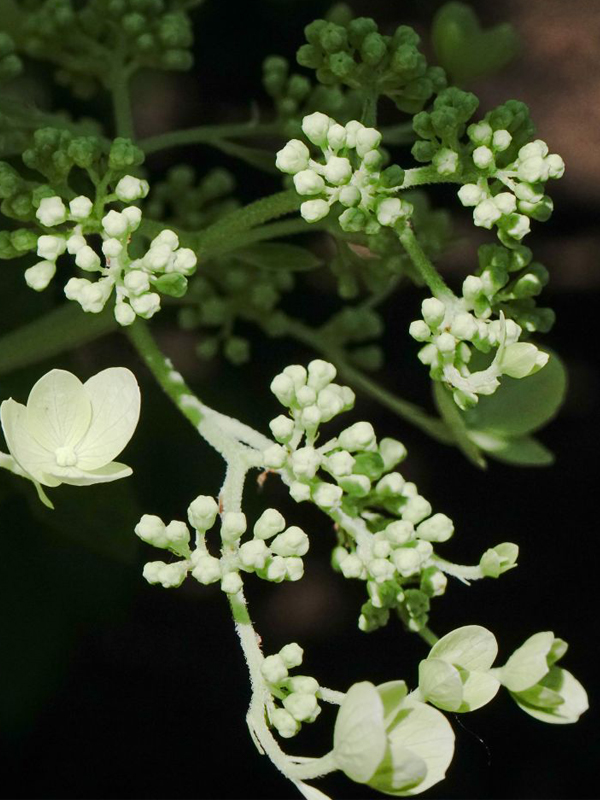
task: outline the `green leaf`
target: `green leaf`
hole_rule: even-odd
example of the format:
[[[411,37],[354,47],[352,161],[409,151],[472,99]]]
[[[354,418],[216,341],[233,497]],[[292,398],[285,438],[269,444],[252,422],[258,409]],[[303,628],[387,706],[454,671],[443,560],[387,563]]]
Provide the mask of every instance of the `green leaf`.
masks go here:
[[[440,381],[433,381],[432,385],[435,402],[440,414],[450,430],[456,444],[470,462],[483,470],[486,466],[486,462],[477,444],[470,435],[463,417],[454,400],[450,391]]]
[[[504,463],[522,466],[548,466],[554,463],[554,454],[540,442],[531,436],[523,436],[511,439],[503,439],[482,431],[469,431],[469,438],[491,457]]]
[[[566,371],[559,357],[555,354],[546,350],[551,355],[546,366],[534,374],[522,380],[504,377],[499,388],[493,395],[481,398],[476,406],[464,413],[464,420],[469,429],[498,435],[502,438],[520,436],[534,432],[549,422],[557,413],[564,400],[567,386],[567,378]]]
[[[335,723],[333,755],[337,766],[354,781],[364,783],[372,777],[383,758],[386,750],[386,735],[383,722],[384,718],[383,703],[374,685],[368,682],[362,682],[353,685],[347,693],[340,707]]]
[[[463,699],[463,685],[459,671],[449,663],[444,660],[435,658],[429,658],[420,662],[419,669],[419,688],[424,699],[442,709],[449,711],[457,711],[461,706]]]
[[[440,639],[431,649],[428,659],[441,659],[451,664],[470,670],[486,670],[491,667],[497,655],[498,647],[495,636],[484,627],[476,625],[468,625],[452,631]]]
[[[551,671],[553,683],[553,691],[561,695],[563,703],[553,708],[543,708],[526,702],[521,694],[510,693],[522,710],[541,721],[553,724],[570,724],[576,722],[579,718],[589,707],[586,691],[576,678],[566,670],[554,667]],[[545,677],[543,683],[547,682]]]
[[[188,283],[186,277],[179,273],[171,273],[160,276],[154,283],[155,288],[161,293],[178,298],[184,296],[188,287]]]
[[[303,271],[309,271],[321,266],[322,261],[309,251],[296,245],[277,243],[263,243],[243,248],[236,251],[236,257],[246,263],[259,268],[270,270]]]
[[[442,6],[434,17],[432,29],[432,43],[439,62],[450,75],[455,83],[464,84],[477,78],[495,73],[513,59],[517,52],[519,44],[518,39],[511,25],[507,23],[501,24],[483,31],[475,11],[463,2],[450,2]]]
[[[53,310],[36,320],[7,334],[0,338],[0,376],[55,356],[92,341],[119,328],[111,309],[107,308],[99,314],[84,313],[76,303],[68,303]]]

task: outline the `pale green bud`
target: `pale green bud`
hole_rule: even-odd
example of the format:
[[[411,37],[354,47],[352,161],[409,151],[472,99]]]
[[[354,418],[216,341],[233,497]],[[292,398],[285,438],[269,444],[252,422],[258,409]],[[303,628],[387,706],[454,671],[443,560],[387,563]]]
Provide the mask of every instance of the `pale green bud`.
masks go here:
[[[488,197],[487,192],[475,184],[465,184],[458,190],[458,197],[462,205],[467,207],[476,206]]]
[[[124,326],[129,326],[135,321],[136,317],[135,311],[126,302],[117,300],[117,303],[114,310],[114,316],[119,325]]]
[[[340,562],[340,569],[345,578],[360,578],[364,570],[363,564],[360,558],[355,554],[351,553]]]
[[[337,478],[350,475],[355,463],[354,457],[348,451],[338,451],[329,456],[326,461],[326,465],[329,471]]]
[[[282,514],[274,508],[269,508],[264,511],[255,524],[253,529],[254,537],[266,540],[279,533],[285,528],[285,520]]]
[[[549,177],[557,180],[563,176],[565,169],[565,164],[562,158],[557,154],[550,154],[545,159]]]
[[[337,375],[337,371],[334,365],[321,359],[315,359],[308,364],[308,372],[307,385],[317,392],[319,392],[331,383]]]
[[[295,425],[292,419],[282,414],[270,421],[269,426],[274,437],[280,442],[287,443],[291,438],[294,432]]]
[[[148,275],[142,270],[134,269],[126,274],[123,280],[125,287],[130,295],[139,296],[149,291],[150,285]]]
[[[290,406],[295,400],[295,390],[294,383],[288,375],[282,374],[278,374],[272,381],[270,385],[271,391],[284,406]]]
[[[115,193],[120,201],[127,202],[131,202],[146,197],[149,191],[149,185],[147,181],[136,178],[132,176],[125,176],[120,179],[115,188]]]
[[[282,149],[277,152],[276,159],[276,167],[281,171],[288,174],[294,174],[307,169],[310,156],[309,150],[303,142],[296,139],[291,139]]]
[[[308,552],[309,546],[309,539],[305,532],[296,526],[291,526],[284,532],[277,535],[271,544],[271,548],[272,552],[283,557],[292,556],[297,556],[302,557]]]
[[[379,453],[383,460],[384,464],[385,470],[390,470],[405,459],[407,454],[406,447],[399,441],[389,437],[384,437],[379,443]]]
[[[512,214],[516,209],[516,198],[511,192],[502,192],[493,197],[493,202],[503,215]]]
[[[471,275],[463,281],[462,291],[464,298],[472,302],[477,299],[479,295],[483,292],[484,287],[483,282],[479,277]]]
[[[49,284],[56,272],[56,264],[52,261],[41,261],[26,270],[24,274],[25,280],[29,287],[36,291],[43,291]]]
[[[433,166],[439,174],[445,176],[454,175],[457,171],[460,165],[458,153],[447,148],[440,148],[435,154],[432,160]]]
[[[529,217],[519,214],[514,214],[512,222],[505,230],[509,235],[518,240],[520,240],[529,233],[531,225]]]
[[[319,690],[319,684],[314,677],[302,675],[298,675],[290,678],[286,681],[286,687],[292,692],[296,692],[304,694],[310,694],[315,695]]]
[[[297,481],[293,481],[289,488],[290,496],[297,502],[301,502],[309,500],[311,496],[310,486],[308,484]]]
[[[286,679],[288,675],[288,671],[284,661],[281,655],[275,655],[273,656],[267,656],[261,665],[260,670],[265,680],[276,685]]]
[[[192,556],[192,562],[194,566],[191,575],[199,582],[204,585],[208,585],[216,582],[221,579],[222,575],[221,565],[219,559],[204,553],[199,553],[195,550]]]
[[[409,498],[401,513],[402,519],[417,524],[427,517],[431,515],[432,509],[430,503],[423,497],[417,494],[417,496]]]
[[[360,190],[356,187],[352,185],[346,185],[341,188],[338,199],[341,204],[347,208],[354,208],[360,204],[362,197]]]
[[[131,298],[131,305],[137,315],[145,319],[151,318],[156,312],[160,310],[160,297],[156,292],[151,292],[140,296]]]
[[[270,554],[270,552],[264,540],[260,539],[255,539],[242,544],[239,549],[239,557],[243,566],[249,569],[263,569]]]
[[[95,271],[99,269],[101,264],[100,258],[90,246],[86,245],[77,251],[75,258],[75,263],[82,269],[86,271]]]
[[[437,513],[419,524],[416,530],[416,536],[429,542],[444,542],[451,538],[454,532],[454,526],[452,520],[443,513]]]
[[[306,694],[294,692],[286,697],[283,701],[284,708],[299,722],[313,721],[320,711],[317,700],[314,694]]]
[[[397,472],[391,472],[380,479],[375,488],[376,493],[383,497],[394,497],[401,494],[405,484],[405,480],[401,474]]]
[[[446,308],[443,302],[436,298],[432,297],[426,299],[422,302],[421,311],[423,318],[430,328],[436,328],[440,326],[445,318]]]
[[[265,467],[272,469],[278,469],[284,466],[287,459],[287,452],[285,448],[278,444],[274,444],[263,452],[263,463]]]
[[[240,538],[247,529],[247,522],[245,514],[241,512],[227,512],[223,514],[221,522],[221,535],[223,539],[230,540],[236,540]]]
[[[498,130],[493,133],[492,140],[492,147],[495,151],[502,152],[506,150],[509,147],[512,140],[512,135],[506,130]]]
[[[315,112],[312,114],[308,115],[303,118],[301,126],[304,133],[311,142],[319,146],[324,146],[327,142],[327,135],[330,128],[334,122],[330,117],[320,112]]]
[[[107,234],[112,237],[121,237],[128,232],[128,222],[126,217],[121,213],[111,209],[102,219],[102,227]]]
[[[390,542],[385,539],[380,539],[374,542],[372,551],[374,558],[379,559],[384,559],[388,557],[391,553],[392,549]]]
[[[332,150],[336,151],[345,147],[347,138],[346,129],[341,125],[337,123],[333,123],[329,128],[327,132],[327,143]]]
[[[431,331],[427,323],[423,320],[412,321],[409,327],[409,335],[417,341],[420,342],[427,342],[431,337]]]
[[[323,178],[311,169],[306,169],[296,174],[293,179],[295,188],[298,194],[303,195],[314,195],[319,194],[325,190],[325,183]]]
[[[353,174],[352,166],[348,158],[336,156],[331,156],[324,167],[324,177],[329,183],[335,186],[339,186],[348,183]]]
[[[42,199],[36,212],[36,216],[42,225],[49,227],[60,224],[66,221],[67,215],[67,210],[61,198],[57,196]]]
[[[385,538],[394,545],[401,545],[405,544],[414,538],[415,533],[413,524],[404,520],[397,520],[387,525],[384,530]]]
[[[280,556],[276,556],[268,561],[264,575],[266,580],[278,583],[282,581],[286,578],[287,574],[286,560]]]
[[[93,208],[93,203],[89,198],[79,195],[69,202],[69,206],[70,216],[77,221],[83,221],[89,217]]]
[[[502,212],[497,208],[492,199],[486,199],[479,203],[474,209],[473,216],[474,224],[477,226],[491,229],[494,223],[502,216]]]
[[[282,738],[292,738],[300,729],[301,725],[289,712],[282,708],[277,708],[270,713],[270,719],[271,723],[277,730],[277,731]]]
[[[486,169],[494,164],[494,156],[493,151],[488,147],[484,145],[478,147],[473,151],[472,158],[475,165],[480,169]]]
[[[373,579],[379,584],[392,579],[394,575],[394,565],[385,558],[373,558],[368,564],[368,570]]]
[[[493,130],[491,126],[488,122],[482,121],[481,122],[472,124],[468,127],[467,132],[470,139],[474,144],[485,145],[489,143],[492,139],[493,134]]]
[[[54,261],[65,252],[66,244],[64,237],[49,235],[41,235],[37,241],[37,255],[46,260]]]
[[[421,559],[419,554],[415,548],[397,548],[393,553],[391,557],[394,565],[399,573],[404,577],[408,577],[415,574],[420,571],[421,565]]]
[[[153,515],[144,514],[136,526],[134,530],[137,536],[148,543],[156,547],[163,548],[168,547],[168,539],[166,535],[166,527],[162,520],[157,516]]]
[[[187,562],[183,561],[167,564],[160,561],[145,563],[143,570],[143,577],[151,584],[159,584],[166,588],[176,588],[182,584],[187,574],[188,566]]]
[[[372,449],[376,441],[376,436],[373,427],[369,422],[362,421],[356,423],[342,431],[338,438],[338,442],[340,447],[351,452],[356,451]]]
[[[279,652],[279,655],[288,669],[290,669],[298,666],[302,663],[304,651],[296,642],[285,645]],[[298,676],[290,679],[287,685],[290,686],[295,681],[304,676]],[[292,691],[309,691],[305,688],[300,688],[300,683],[297,690],[293,685]],[[318,691],[318,685],[315,680],[316,687],[314,691]],[[311,681],[315,679],[307,679]]]
[[[441,596],[445,593],[448,581],[446,576],[441,570],[431,567],[423,572],[421,583],[421,588],[427,595],[432,597]]]
[[[315,477],[321,463],[322,457],[314,448],[308,446],[296,450],[291,456],[291,465],[295,476],[298,477],[311,479]]]
[[[210,496],[200,495],[191,503],[187,510],[188,518],[191,525],[198,531],[203,532],[210,529],[214,524],[220,508],[214,498]]]
[[[311,223],[316,222],[324,218],[328,214],[330,209],[329,204],[324,200],[319,199],[315,200],[306,201],[300,205],[300,214],[307,222]]]
[[[102,242],[102,251],[104,255],[108,258],[113,258],[119,256],[123,250],[123,245],[118,239],[110,238]]]

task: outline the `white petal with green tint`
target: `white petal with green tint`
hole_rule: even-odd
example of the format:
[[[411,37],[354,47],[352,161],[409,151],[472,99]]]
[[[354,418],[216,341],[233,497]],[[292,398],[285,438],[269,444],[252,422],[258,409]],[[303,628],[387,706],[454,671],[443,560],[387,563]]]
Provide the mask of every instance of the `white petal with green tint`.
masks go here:
[[[111,482],[118,479],[130,476],[132,472],[131,468],[126,465],[116,462],[112,462],[94,470],[81,470],[76,467],[55,468],[54,475],[63,483],[76,486],[85,486],[100,483]]]
[[[404,796],[422,784],[427,774],[427,766],[424,760],[410,750],[399,745],[389,745],[384,758],[368,785],[381,792],[395,796]]]
[[[384,683],[377,686],[377,690],[383,703],[384,711],[384,726],[387,731],[393,723],[401,709],[404,700],[408,692],[405,681],[399,680]]]
[[[501,684],[495,677],[488,672],[469,671],[463,686],[463,701],[461,705],[457,710],[462,713],[473,711],[485,705],[492,700],[497,693]]]
[[[54,369],[39,379],[30,392],[27,404],[26,424],[29,431],[41,445],[54,452],[57,448],[66,447],[73,448],[82,438],[88,429],[92,415],[91,403],[80,380],[73,374],[63,370]]]
[[[124,448],[131,438],[138,422],[140,410],[140,394],[138,384],[132,372],[124,368],[109,368],[92,377],[85,383],[84,388],[91,402],[92,412],[92,420],[85,436],[77,446],[78,462],[77,466],[84,470],[94,470],[113,460]]]
[[[458,665],[469,670],[486,670],[490,668],[497,656],[498,648],[495,636],[483,626],[471,625],[459,628],[442,637],[432,648],[428,658],[436,658],[441,659],[449,663]]]
[[[546,709],[534,706],[523,701],[519,695],[511,694],[521,709],[540,721],[553,724],[569,724],[577,722],[579,718],[589,707],[588,699],[586,691],[576,678],[569,672],[561,668],[553,668],[560,674],[558,682],[554,686],[553,691],[557,692],[562,699],[562,703],[553,708]]]
[[[0,413],[3,431],[11,454],[22,469],[34,478],[37,482],[47,486],[57,486],[61,482],[51,477],[49,472],[56,464],[53,453],[42,446],[29,432],[26,426],[27,411],[25,407],[11,398],[2,402]]]
[[[532,686],[542,679],[549,671],[547,656],[551,649],[554,641],[554,634],[550,632],[540,632],[529,638],[521,647],[516,650],[503,667],[499,671],[500,682],[511,691],[516,692],[522,691]]]
[[[424,699],[442,709],[450,711],[458,711],[463,701],[463,685],[459,671],[452,665],[441,659],[435,658],[429,658],[420,662],[419,669],[419,689]]]
[[[355,782],[365,783],[372,777],[385,755],[387,739],[384,727],[384,713],[382,701],[374,685],[368,682],[362,682],[353,685],[347,693],[340,707],[336,720],[334,731],[334,743],[333,754],[337,766]]]

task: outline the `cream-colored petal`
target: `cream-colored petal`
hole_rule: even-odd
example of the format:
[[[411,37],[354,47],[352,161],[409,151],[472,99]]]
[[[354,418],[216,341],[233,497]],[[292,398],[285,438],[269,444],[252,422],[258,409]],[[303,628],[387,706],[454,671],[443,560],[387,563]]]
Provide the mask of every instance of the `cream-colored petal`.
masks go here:
[[[50,475],[55,464],[54,454],[32,436],[27,426],[27,408],[11,398],[1,403],[0,414],[3,430],[10,453],[22,469],[38,482],[46,486],[57,486],[61,482]]]
[[[136,378],[130,370],[118,367],[107,369],[90,378],[84,386],[92,405],[92,421],[85,436],[76,449],[78,459],[77,466],[83,470],[94,470],[112,461],[124,448],[133,434],[139,418],[140,408],[140,393]]]
[[[131,468],[118,462],[112,462],[97,469],[87,471],[81,470],[76,467],[72,467],[58,468],[62,471],[57,475],[63,483],[76,486],[85,486],[100,483],[104,483],[109,482],[130,476],[132,472]]]
[[[38,442],[52,452],[61,447],[74,447],[82,438],[88,429],[92,416],[91,403],[81,381],[73,374],[64,370],[53,369],[42,377],[33,387],[28,398],[26,424],[28,429]]]

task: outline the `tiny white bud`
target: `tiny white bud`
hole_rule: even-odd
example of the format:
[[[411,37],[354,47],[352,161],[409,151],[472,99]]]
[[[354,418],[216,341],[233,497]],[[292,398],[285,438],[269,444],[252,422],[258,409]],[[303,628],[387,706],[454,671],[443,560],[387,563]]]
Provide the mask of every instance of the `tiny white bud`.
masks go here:
[[[233,540],[239,539],[247,529],[246,515],[241,512],[227,512],[222,515],[221,530],[222,539]]]
[[[275,655],[267,656],[261,665],[261,672],[263,676],[269,683],[277,685],[288,677],[288,669],[281,655],[277,654]]]
[[[83,247],[86,246],[86,239],[80,234],[75,233],[69,237],[66,242],[67,250],[69,254],[74,255]]]
[[[271,544],[271,551],[277,555],[284,556],[303,556],[308,552],[309,546],[309,539],[305,532],[296,526],[292,526],[284,532],[277,535]]]
[[[123,214],[114,210],[110,210],[102,219],[102,226],[107,234],[112,237],[121,237],[128,232],[128,220]]]
[[[192,274],[195,270],[198,260],[194,251],[189,248],[181,248],[175,251],[174,258],[172,265],[174,271],[187,276]]]
[[[294,422],[291,418],[284,415],[280,415],[269,422],[269,426],[274,438],[281,442],[286,443],[291,439],[295,427]]]
[[[263,453],[263,463],[266,468],[273,469],[278,469],[284,466],[287,459],[287,452],[285,448],[278,444],[274,444],[268,448]]]
[[[219,559],[207,554],[201,554],[194,558],[194,567],[191,574],[197,581],[204,585],[208,585],[216,582],[221,579],[222,572]]]
[[[476,184],[464,184],[458,191],[458,197],[463,206],[469,207],[478,205],[481,202],[487,198],[487,192]]]
[[[49,227],[60,224],[66,221],[67,215],[67,210],[61,198],[57,196],[42,199],[36,212],[36,216],[42,225]]]
[[[128,272],[123,279],[124,285],[130,295],[138,296],[148,292],[150,288],[149,276],[142,270],[135,269]]]
[[[239,549],[239,557],[243,566],[249,569],[263,569],[270,554],[269,549],[263,539],[254,539],[242,544]]]
[[[355,147],[358,155],[361,157],[365,156],[369,151],[377,149],[381,143],[382,136],[380,132],[374,128],[364,127],[356,132]]]
[[[43,235],[38,238],[37,245],[37,255],[45,260],[54,261],[65,252],[66,246],[66,242],[64,237],[49,235]]]
[[[324,175],[326,180],[332,185],[337,186],[348,183],[352,175],[352,166],[349,160],[345,157],[331,156],[324,167]]]
[[[260,539],[267,539],[281,532],[285,527],[285,520],[282,514],[274,508],[269,508],[264,511],[255,524],[253,528],[254,536]]]
[[[311,169],[307,169],[295,174],[293,180],[297,193],[303,196],[308,195],[317,195],[324,191],[325,183],[322,177]]]
[[[350,553],[340,564],[340,569],[345,578],[360,578],[363,572],[364,568],[362,561],[356,554]]]
[[[334,121],[325,114],[318,111],[304,117],[301,124],[302,130],[309,140],[314,144],[321,146],[326,144],[328,131]]]
[[[502,212],[499,210],[491,199],[486,199],[479,203],[475,208],[473,214],[473,219],[476,226],[482,227],[490,229],[497,220],[502,216]]]
[[[394,565],[402,577],[408,577],[420,571],[421,561],[419,554],[414,548],[406,548],[402,547],[395,550],[392,555]]]
[[[142,213],[140,209],[134,206],[130,206],[123,209],[121,213],[126,219],[129,231],[134,231],[139,227],[142,217]]]
[[[117,322],[122,326],[129,326],[135,321],[136,317],[135,311],[132,309],[130,305],[124,302],[117,302],[114,311],[114,315]]]
[[[293,380],[287,375],[283,374],[279,374],[271,381],[270,388],[272,392],[283,405],[290,406],[295,400],[295,388]]]
[[[26,270],[24,274],[25,280],[29,287],[36,291],[42,291],[48,286],[56,271],[56,267],[54,261],[41,261]]]
[[[77,251],[75,258],[75,263],[82,269],[86,271],[97,271],[100,267],[101,263],[100,258],[89,245],[85,245]]]
[[[501,192],[492,198],[492,200],[496,206],[504,215],[512,213],[516,210],[516,198],[511,192]]]
[[[385,437],[379,441],[379,452],[384,462],[385,469],[390,470],[407,457],[407,450],[403,443],[390,437]]]
[[[377,219],[380,224],[386,226],[393,226],[403,214],[402,204],[399,198],[386,198],[378,203],[376,213]]]
[[[296,643],[291,643],[284,646],[279,652],[279,654],[288,669],[290,669],[301,665],[303,658],[304,650]],[[318,683],[315,690],[315,692],[318,688]]]
[[[342,431],[338,438],[339,446],[342,448],[351,452],[355,451],[372,449],[376,440],[376,436],[373,427],[369,422],[362,421],[356,423]]]
[[[286,573],[286,580],[294,582],[300,580],[304,574],[304,565],[302,559],[299,557],[285,557]]]
[[[512,140],[512,135],[506,130],[498,130],[493,133],[492,140],[492,148],[497,151],[502,152],[506,150],[509,146]]]
[[[336,151],[346,146],[347,135],[346,130],[341,124],[333,123],[329,128],[327,132],[327,143],[332,150]]]
[[[421,306],[421,310],[423,318],[430,328],[436,328],[441,325],[444,320],[446,313],[446,307],[444,303],[435,297],[431,297],[424,300]]]
[[[312,493],[312,498],[319,507],[329,510],[337,506],[341,501],[343,494],[343,492],[341,488],[335,485],[327,483],[320,483]]]
[[[295,476],[301,478],[306,478],[311,479],[315,477],[321,463],[322,457],[314,448],[307,446],[296,450],[291,456],[291,466]]]
[[[309,150],[303,142],[296,139],[291,139],[283,148],[277,152],[276,159],[276,167],[281,171],[288,174],[295,174],[303,170],[307,169],[310,156]]]
[[[436,514],[422,522],[418,526],[416,530],[416,536],[429,542],[443,542],[448,540],[453,535],[454,527],[452,520],[444,514],[440,513]]]
[[[404,507],[401,512],[402,519],[410,522],[416,525],[431,514],[432,510],[430,503],[420,495],[415,496],[410,498]]]
[[[286,710],[299,722],[312,721],[318,715],[318,704],[316,698],[313,694],[308,694],[293,692],[283,699],[283,704]]]
[[[144,514],[135,527],[134,531],[139,538],[156,547],[163,548],[168,547],[168,540],[165,533],[166,527],[164,523],[158,516],[154,515]]]
[[[290,496],[297,502],[301,502],[309,500],[311,495],[310,488],[308,484],[303,483],[299,481],[293,481],[289,487]]]
[[[123,245],[118,239],[114,238],[110,238],[102,242],[102,250],[105,256],[109,258],[113,258],[120,255],[123,249]]]
[[[316,222],[324,218],[329,212],[330,208],[328,203],[325,200],[318,199],[314,200],[306,201],[300,205],[300,214],[307,222],[311,223]]]
[[[330,384],[336,377],[337,371],[334,365],[321,359],[315,359],[308,364],[308,372],[307,385],[318,392]]]
[[[405,484],[405,480],[401,474],[397,472],[391,472],[380,479],[376,485],[375,490],[378,494],[384,497],[393,497],[398,496],[401,494]]]
[[[222,591],[228,594],[237,594],[242,589],[243,583],[241,578],[238,573],[232,571],[224,574],[221,580],[221,587]]]
[[[183,561],[167,564],[163,562],[158,561],[146,563],[143,569],[143,577],[151,584],[160,584],[165,588],[175,588],[181,585],[187,574],[188,566],[187,562]]]
[[[210,496],[200,495],[189,505],[187,512],[190,523],[196,530],[203,532],[209,529],[214,525],[219,509],[218,505],[214,498]]]
[[[72,218],[78,221],[83,221],[89,217],[93,208],[93,204],[91,200],[85,196],[79,195],[69,202],[69,210]]]
[[[154,314],[160,310],[160,297],[157,293],[152,292],[136,297],[131,298],[131,305],[138,316],[147,319],[151,318]]]
[[[120,179],[115,189],[115,193],[120,201],[127,202],[131,202],[146,197],[149,190],[149,185],[147,181],[128,175]]]
[[[494,163],[494,156],[493,151],[488,147],[484,145],[478,147],[473,151],[472,158],[475,165],[481,169],[486,169]]]
[[[410,522],[402,520],[396,520],[386,526],[384,532],[386,539],[394,545],[403,545],[410,541],[414,536],[414,526]]]
[[[343,450],[331,454],[327,459],[326,462],[327,469],[337,478],[350,475],[355,463],[354,457],[347,451]]]

